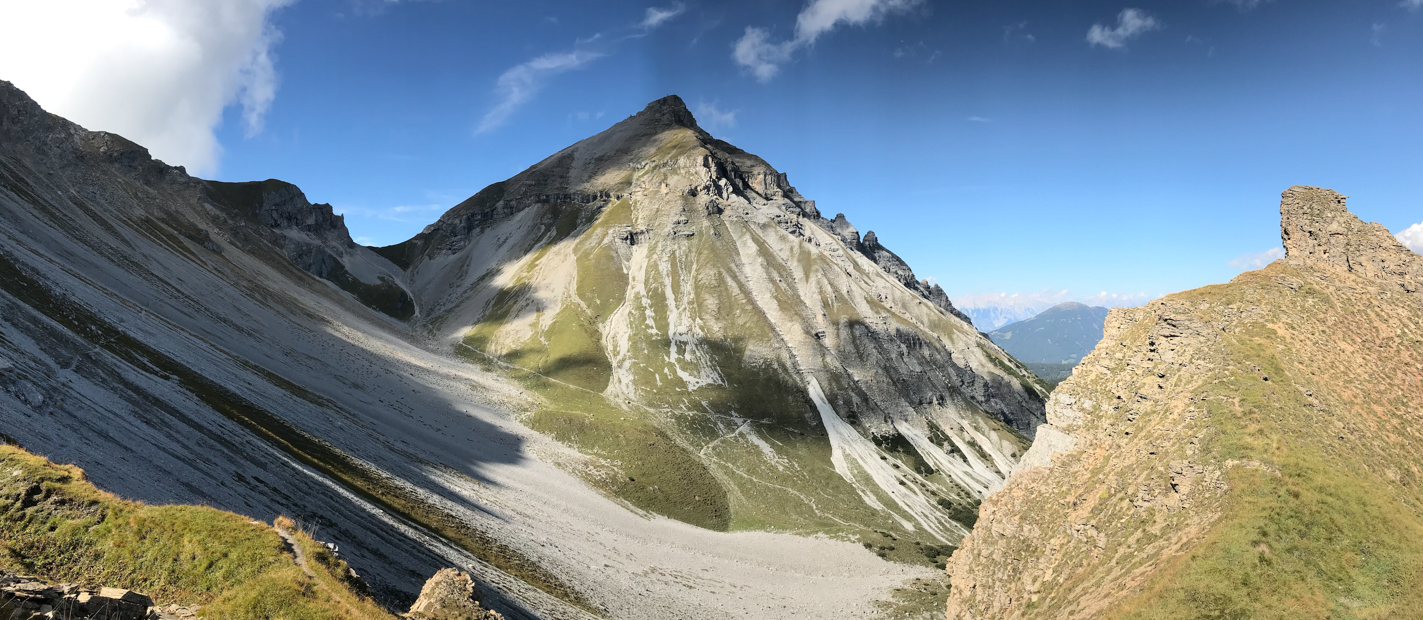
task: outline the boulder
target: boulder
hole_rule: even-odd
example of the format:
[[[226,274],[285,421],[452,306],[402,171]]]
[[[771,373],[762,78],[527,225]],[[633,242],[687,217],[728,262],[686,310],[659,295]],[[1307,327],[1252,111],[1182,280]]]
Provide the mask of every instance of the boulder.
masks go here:
[[[405,617],[415,620],[503,620],[503,616],[481,606],[477,588],[475,583],[468,573],[447,567],[439,571],[424,585],[417,600]]]

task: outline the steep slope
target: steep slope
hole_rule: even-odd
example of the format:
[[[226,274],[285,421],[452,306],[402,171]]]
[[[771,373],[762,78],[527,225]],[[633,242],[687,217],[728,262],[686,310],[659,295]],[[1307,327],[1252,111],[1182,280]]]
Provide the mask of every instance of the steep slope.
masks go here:
[[[412,424],[415,412],[477,431],[486,458],[465,460],[459,472],[477,473],[469,464],[518,461],[508,435],[455,405],[478,397],[440,390],[442,366],[400,338],[401,323],[370,310],[358,297],[311,272],[391,283],[389,262],[353,244],[329,208],[310,205],[293,186],[277,182],[235,185],[208,183],[150,158],[146,150],[116,135],[83,129],[48,113],[8,83],[0,82],[0,411],[0,433],[57,459],[79,464],[105,487],[145,501],[215,505],[269,519],[283,513],[327,525],[333,538],[350,544],[351,556],[388,600],[400,602],[451,555],[485,565],[486,577],[506,590],[506,609],[554,613],[584,601],[575,589],[510,544],[453,491],[431,491],[429,468],[461,456],[460,449],[429,457],[413,454],[410,445],[438,445],[425,428]],[[410,387],[434,380],[424,392]]]
[[[0,515],[0,537],[5,553],[0,556],[0,578],[7,568],[54,582],[64,581],[88,588],[117,587],[149,593],[157,606],[202,606],[207,618],[291,617],[318,620],[392,620],[396,617],[362,595],[346,564],[302,531],[288,533],[295,547],[286,550],[276,528],[250,518],[204,506],[151,506],[123,500],[93,487],[77,467],[57,465],[12,446],[0,445]],[[27,612],[11,597],[0,595],[0,612],[16,618],[41,617],[39,609]],[[311,555],[306,574],[296,565],[293,551]],[[94,617],[124,617],[91,608]],[[79,617],[73,609],[61,609],[62,617]]]
[[[769,164],[705,133],[675,95],[473,196],[406,243],[376,250],[404,269],[427,328],[473,361],[510,372],[547,399],[526,421],[596,457],[609,466],[590,479],[637,507],[714,529],[772,527],[859,534],[885,528],[935,541],[956,542],[965,530],[953,518],[1001,483],[1040,421],[1045,390],[1028,371],[978,333],[937,288],[921,280],[871,232],[861,236],[842,214],[828,220]]]
[[[1093,307],[1077,302],[1066,302],[1052,307],[1031,318],[1004,326],[989,333],[990,339],[1023,363],[1075,364],[1092,350],[1101,338],[1108,309],[1101,307]]]
[[[1418,455],[1423,384],[1423,258],[1404,248],[1379,224],[1365,224],[1346,211],[1344,197],[1329,190],[1296,186],[1284,192],[1280,209],[1286,258],[1224,284],[1178,293],[1136,309],[1111,311],[1103,340],[1049,400],[1048,423],[1004,489],[984,502],[976,528],[950,561],[949,618],[1414,618],[1423,607],[1423,459]]]
[[[434,570],[453,565],[471,573],[492,608],[510,618],[627,618],[738,618],[770,613],[784,617],[865,617],[875,613],[874,600],[929,569],[885,562],[858,543],[761,531],[722,533],[628,510],[568,471],[606,471],[609,463],[587,457],[518,423],[510,412],[540,405],[533,393],[460,360],[426,334],[428,312],[400,264],[351,244],[338,217],[280,181],[227,185],[195,179],[119,136],[86,130],[48,113],[8,83],[0,82],[0,437],[57,461],[77,464],[101,488],[152,504],[204,504],[269,521],[282,513],[318,528],[388,604],[406,606]],[[819,468],[836,476],[824,438]],[[893,521],[881,511],[865,509],[863,522]]]

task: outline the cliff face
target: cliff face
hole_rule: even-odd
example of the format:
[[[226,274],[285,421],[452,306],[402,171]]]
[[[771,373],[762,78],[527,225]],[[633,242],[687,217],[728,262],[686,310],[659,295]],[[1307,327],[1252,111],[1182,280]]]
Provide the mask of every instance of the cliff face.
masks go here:
[[[1363,223],[1345,210],[1344,197],[1326,189],[1296,186],[1283,193],[1281,211],[1286,258],[1227,283],[1172,295],[1141,308],[1111,311],[1102,341],[1050,398],[1047,425],[1004,488],[984,502],[977,526],[950,561],[949,618],[1284,617],[1385,617],[1419,610],[1423,558],[1422,459],[1418,456],[1423,388],[1423,300],[1417,289],[1423,258],[1404,248],[1380,225]]]
[[[887,526],[936,543],[956,541],[965,530],[953,518],[1000,484],[1042,419],[1046,391],[1029,372],[976,331],[939,289],[921,281],[870,232],[861,237],[842,214],[828,220],[768,163],[706,133],[676,97],[669,97],[463,202],[411,241],[376,250],[404,268],[426,324],[458,352],[521,377],[548,399],[529,423],[611,464],[600,485],[638,507],[715,529],[771,525],[806,531],[867,531]]]

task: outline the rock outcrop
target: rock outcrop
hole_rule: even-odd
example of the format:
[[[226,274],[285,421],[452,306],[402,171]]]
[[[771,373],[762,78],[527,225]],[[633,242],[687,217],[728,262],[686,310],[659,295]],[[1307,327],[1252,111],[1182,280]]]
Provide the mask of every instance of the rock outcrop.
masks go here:
[[[312,204],[297,186],[281,181],[270,179],[262,182],[230,183],[204,181],[202,187],[204,198],[231,217],[233,225],[246,225],[245,230],[280,250],[291,263],[310,274],[327,281],[352,295],[363,304],[399,320],[409,320],[419,312],[413,300],[400,283],[403,275],[400,269],[373,251],[352,241],[342,215],[337,215],[330,204]],[[221,250],[204,229],[203,247]]]
[[[1112,310],[1101,343],[1051,396],[1047,424],[1004,488],[984,501],[976,527],[950,561],[949,619],[1065,619],[1147,617],[1408,617],[1419,609],[1423,463],[1415,447],[1423,437],[1423,301],[1413,290],[1423,259],[1402,246],[1378,224],[1365,224],[1346,211],[1343,197],[1329,190],[1296,186],[1283,193],[1281,212],[1286,258],[1227,283],[1171,295],[1140,308]]]
[[[429,579],[422,589],[416,601],[405,616],[410,620],[503,620],[503,616],[482,607],[476,584],[467,573],[450,568],[446,568],[439,571]]]
[[[1344,202],[1347,197],[1331,190],[1304,186],[1293,186],[1284,193],[1280,208],[1282,224],[1281,235],[1287,260],[1295,264],[1347,271],[1371,279],[1395,283],[1406,292],[1416,293],[1423,282],[1423,261],[1418,261],[1418,255],[1404,246],[1381,224],[1363,222],[1348,212]]]
[[[0,617],[9,620],[51,620],[59,618],[66,620],[176,620],[195,617],[196,607],[155,607],[150,597],[126,589],[107,587],[87,590],[74,584],[50,584],[31,577],[22,576],[0,570]]]

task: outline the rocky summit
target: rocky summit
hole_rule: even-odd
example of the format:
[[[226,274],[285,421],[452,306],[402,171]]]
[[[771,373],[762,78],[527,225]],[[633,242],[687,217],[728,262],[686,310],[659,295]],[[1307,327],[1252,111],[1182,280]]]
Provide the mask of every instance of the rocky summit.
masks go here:
[[[951,560],[948,618],[1341,618],[1416,617],[1423,604],[1423,493],[1419,492],[1423,463],[1417,451],[1423,419],[1423,258],[1404,247],[1379,224],[1366,224],[1347,211],[1344,196],[1321,188],[1296,186],[1283,193],[1280,209],[1285,258],[1226,283],[1171,295],[1140,308],[1112,310],[1102,340],[1048,401],[1048,423],[1003,489],[985,500],[976,528]]]
[[[527,419],[530,425],[618,465],[594,478],[609,491],[641,508],[714,529],[774,525],[799,530],[840,530],[847,521],[868,529],[888,515],[895,528],[954,543],[965,530],[951,518],[953,508],[971,510],[984,493],[997,487],[1036,429],[1045,392],[1032,375],[977,332],[939,289],[921,280],[870,231],[862,236],[842,214],[828,220],[770,164],[704,132],[677,96],[655,101],[641,112],[473,196],[406,243],[374,250],[405,270],[424,328],[471,361],[510,372],[545,398]]]

